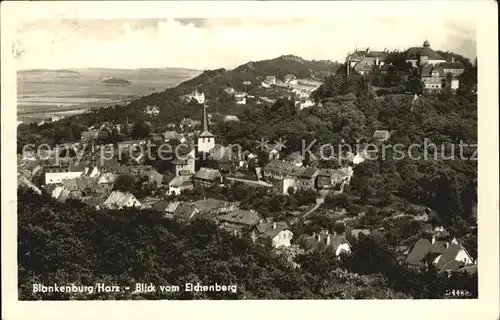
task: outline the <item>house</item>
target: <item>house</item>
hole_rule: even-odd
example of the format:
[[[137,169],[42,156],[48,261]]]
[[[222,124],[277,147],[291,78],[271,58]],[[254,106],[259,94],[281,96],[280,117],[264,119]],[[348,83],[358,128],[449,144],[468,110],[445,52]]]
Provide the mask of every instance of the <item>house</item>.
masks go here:
[[[275,186],[275,190],[278,194],[283,195],[288,195],[290,194],[289,190],[293,189],[293,191],[297,190],[299,185],[299,180],[295,177],[291,176],[287,176],[282,179],[278,181],[277,185]]]
[[[162,212],[164,213],[166,217],[172,218],[174,213],[182,203],[183,202],[177,201],[172,201],[172,202],[164,200],[160,200],[152,205],[152,209],[156,211]]]
[[[229,95],[231,95],[235,94],[235,89],[230,87],[227,88],[223,90]]]
[[[149,115],[156,116],[160,113],[160,110],[158,106],[153,106],[147,105],[144,111],[144,113]]]
[[[132,193],[117,191],[113,191],[106,200],[103,204],[103,206],[108,208],[115,209],[119,209],[127,207],[139,207],[142,205],[141,204]]]
[[[367,74],[371,72],[374,66],[376,66],[380,68],[384,66],[386,59],[389,54],[388,50],[380,51],[370,51],[368,47],[366,50],[357,50],[353,53],[348,55],[347,60],[346,58],[347,76],[351,75],[350,74],[350,69],[354,70],[360,74],[363,75]]]
[[[218,217],[219,224],[222,229],[227,231],[235,235],[242,236],[246,232],[250,231],[252,227],[256,226],[261,220],[260,215],[256,212],[252,210],[236,210],[227,214]]]
[[[461,267],[473,264],[473,260],[467,250],[454,239],[450,242],[442,238],[437,238],[435,236],[430,240],[423,238],[419,239],[414,246],[404,262],[410,267],[425,268],[432,263],[439,272],[450,272],[455,271]]]
[[[285,222],[260,222],[260,223],[252,227],[250,231],[250,236],[253,242],[260,242],[271,246],[272,248],[289,247],[291,246],[291,239],[293,238],[293,234],[288,226]]]
[[[271,160],[276,160],[280,158],[280,152],[282,149],[282,145],[278,144],[269,144],[265,146],[265,150],[264,151],[267,155],[268,156],[268,160],[273,161]]]
[[[44,168],[45,176],[45,184],[52,184],[61,183],[63,180],[76,178],[81,176],[88,172],[88,168],[84,165],[86,164],[72,165],[71,164],[66,166],[61,165],[57,166],[48,166]]]
[[[455,62],[454,58],[453,57],[451,62],[445,62],[440,64],[439,67],[442,68],[445,74],[451,73],[455,77],[460,75],[461,74],[465,71],[465,67],[462,62]]]
[[[194,89],[196,90],[186,96],[186,100],[189,101],[187,102],[194,101],[199,104],[204,104],[205,102],[205,96],[204,92],[199,92],[198,89]]]
[[[248,85],[246,86],[251,85],[251,81],[243,81],[242,84],[244,85]]]
[[[284,82],[289,85],[297,85],[298,83],[296,76],[289,74],[290,75],[286,75],[284,79]]]
[[[46,190],[50,195],[50,196],[58,202],[63,203],[70,198],[70,195],[71,191],[62,186],[57,186],[49,185]]]
[[[391,136],[388,130],[376,130],[373,135],[372,138],[373,141],[377,143],[381,143],[387,141],[390,137]]]
[[[347,184],[350,178],[346,170],[336,169],[320,169],[317,175],[316,184],[317,189],[333,189],[336,187],[342,187],[346,182]]]
[[[98,184],[113,184],[116,182],[117,176],[113,173],[109,172],[105,172],[100,175],[97,181]]]
[[[209,199],[200,200],[192,202],[192,205],[197,209],[200,214],[205,216],[209,215],[213,217],[219,216],[219,215],[228,213],[239,209],[239,202],[230,202],[216,199],[212,198],[207,198]]]
[[[166,142],[168,142],[172,140],[177,140],[181,143],[185,143],[187,141],[185,137],[181,134],[174,130],[170,130],[163,133],[165,143]]]
[[[234,97],[237,105],[245,105],[246,103],[246,98],[247,94],[244,92],[238,92],[234,94]]]
[[[277,100],[273,99],[263,96],[259,96],[259,98],[262,102],[270,104],[274,104],[276,101]]]
[[[449,243],[447,243],[445,251],[441,255],[434,259],[433,263],[439,272],[450,272],[455,271],[461,267],[470,265],[474,264],[473,259],[464,247],[458,243],[456,239],[454,239]]]
[[[428,66],[424,66],[421,68],[420,77],[423,85],[423,89],[429,92],[440,91],[443,87],[444,82],[446,79],[446,75],[441,67]]]
[[[191,180],[192,176],[190,175],[181,175],[174,177],[168,184],[168,194],[171,195],[178,195],[182,193],[184,191],[193,189],[193,184]]]
[[[141,209],[152,209],[154,204],[155,204],[161,200],[160,198],[154,197],[149,196],[145,198],[141,201]]]
[[[340,234],[334,233],[332,234],[325,230],[324,230],[316,234],[314,232],[312,236],[306,237],[300,242],[300,246],[307,252],[312,252],[329,253],[333,254],[338,257],[342,254],[346,254],[350,253],[351,249],[351,245],[346,238],[345,234]]]
[[[406,62],[411,63],[413,67],[421,67],[427,65],[431,65],[436,66],[446,62],[444,58],[438,53],[431,49],[429,41],[425,40],[422,47],[412,47],[407,50],[405,54],[406,56]]]
[[[261,82],[262,87],[267,88],[269,88],[277,84],[276,77],[274,76],[267,76],[265,80]]]
[[[264,167],[263,172],[264,178],[272,180],[281,180],[283,179],[290,174],[295,167],[296,167],[294,163],[289,162],[280,160],[273,160],[270,162]]]
[[[457,78],[453,77],[452,77],[446,85],[452,90],[457,90],[459,87],[459,80]]]
[[[202,167],[193,177],[193,181],[195,186],[202,186],[206,187],[211,186],[215,184],[222,184],[223,178],[219,171],[218,170]]]
[[[319,169],[312,167],[308,167],[304,168],[299,168],[295,174],[299,181],[298,188],[303,189],[314,189],[315,185],[316,179],[319,173]]]
[[[298,107],[299,110],[302,110],[313,106],[316,104],[310,99],[306,99],[303,101],[297,101],[295,102],[295,106]]]
[[[190,147],[185,148],[177,148],[177,158],[172,161],[173,168],[173,172],[176,176],[185,175],[193,175],[195,172],[195,149]]]
[[[173,214],[173,217],[181,220],[188,221],[194,218],[197,213],[198,215],[199,211],[192,203],[181,203],[176,209]]]

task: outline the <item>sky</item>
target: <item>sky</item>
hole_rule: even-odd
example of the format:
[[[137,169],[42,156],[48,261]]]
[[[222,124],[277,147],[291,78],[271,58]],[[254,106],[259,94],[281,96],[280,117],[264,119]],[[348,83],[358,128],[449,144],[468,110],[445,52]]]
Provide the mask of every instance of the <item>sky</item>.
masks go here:
[[[193,19],[125,19],[101,20],[97,19],[77,20],[56,19],[48,20],[32,20],[25,22],[18,28],[14,48],[17,69],[115,68],[126,69],[176,67],[202,70],[220,68],[231,69],[247,62],[273,58],[292,53],[305,59],[325,59],[343,61],[346,55],[357,47],[381,50],[385,48],[402,50],[414,46],[421,46],[424,40],[428,39],[432,48],[445,51],[450,50],[473,59],[476,55],[476,25],[466,20],[449,20],[439,15],[432,16],[432,23],[422,23],[422,15],[413,17],[386,18],[312,19]]]

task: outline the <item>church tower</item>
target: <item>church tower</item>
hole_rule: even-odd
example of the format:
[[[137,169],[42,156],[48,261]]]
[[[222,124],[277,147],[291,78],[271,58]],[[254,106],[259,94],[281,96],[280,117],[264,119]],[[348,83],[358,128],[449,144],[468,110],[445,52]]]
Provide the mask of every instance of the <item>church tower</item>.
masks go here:
[[[203,126],[201,134],[198,137],[198,142],[197,144],[199,153],[207,153],[215,147],[215,136],[211,133],[209,132],[208,123],[208,119],[206,109],[206,105],[207,104],[203,103],[203,109],[202,124]]]

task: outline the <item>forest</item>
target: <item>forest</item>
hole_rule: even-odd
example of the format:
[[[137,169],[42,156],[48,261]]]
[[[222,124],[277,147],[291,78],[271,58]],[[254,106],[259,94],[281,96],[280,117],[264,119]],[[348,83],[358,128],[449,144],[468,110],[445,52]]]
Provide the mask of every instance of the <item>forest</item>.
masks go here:
[[[367,238],[354,245],[352,255],[339,261],[333,255],[313,254],[298,255],[295,259],[301,268],[294,268],[285,257],[264,247],[255,245],[247,238],[237,238],[222,231],[212,222],[202,219],[196,219],[188,224],[163,217],[162,213],[146,210],[96,210],[74,200],[63,204],[57,203],[47,196],[34,194],[20,188],[18,198],[18,272],[20,300],[157,299],[187,300],[198,299],[363,299],[445,298],[451,288],[465,290],[472,294],[470,298],[477,297],[477,277],[464,274],[455,275],[450,278],[440,276],[433,270],[423,273],[413,272],[396,263],[390,250],[384,245]],[[181,285],[198,282],[204,284],[213,283],[238,285],[238,292],[178,292],[133,294],[129,292],[84,294],[80,293],[33,293],[33,283],[89,285],[101,283],[132,287],[136,283],[152,283],[158,285]]]

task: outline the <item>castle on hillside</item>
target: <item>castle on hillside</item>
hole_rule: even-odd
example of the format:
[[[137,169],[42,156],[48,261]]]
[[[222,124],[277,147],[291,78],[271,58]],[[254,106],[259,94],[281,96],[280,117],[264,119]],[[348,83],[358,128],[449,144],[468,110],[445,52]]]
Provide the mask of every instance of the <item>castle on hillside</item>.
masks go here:
[[[412,47],[404,52],[405,61],[413,67],[418,69],[423,88],[427,92],[439,91],[446,87],[455,90],[459,88],[459,80],[456,78],[466,69],[462,62],[456,61],[452,58],[449,62],[440,54],[432,49],[429,41],[426,39],[421,47]],[[386,48],[382,51],[371,51],[368,49],[361,51],[356,49],[353,53],[349,54],[346,59],[346,73],[349,77],[354,71],[362,75],[369,74],[375,66],[380,68],[381,72],[386,72],[390,64],[386,63],[388,58],[391,53]],[[398,54],[399,50],[391,52]]]

